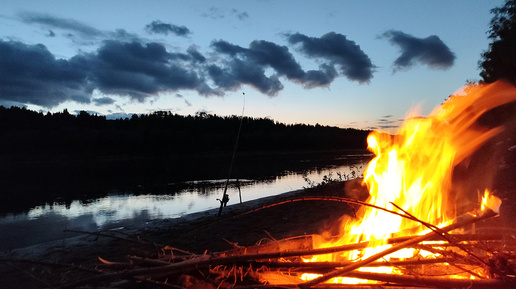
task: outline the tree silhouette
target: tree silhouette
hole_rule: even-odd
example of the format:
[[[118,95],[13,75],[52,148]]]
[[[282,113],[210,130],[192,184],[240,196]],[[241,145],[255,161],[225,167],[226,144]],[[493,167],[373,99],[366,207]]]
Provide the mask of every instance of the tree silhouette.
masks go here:
[[[45,155],[66,154],[81,155],[89,157],[96,155],[131,155],[178,155],[203,153],[226,154],[232,152],[240,123],[240,116],[219,116],[202,112],[192,115],[183,116],[167,111],[158,111],[151,114],[133,115],[129,118],[109,120],[104,116],[92,115],[85,111],[81,111],[76,115],[70,114],[66,109],[60,112],[46,114],[16,107],[7,108],[0,106],[0,156],[16,153],[26,155],[38,152]],[[312,151],[350,149],[365,149],[367,136],[369,131],[317,125],[279,123],[267,118],[244,117],[242,121],[242,135],[239,142],[239,151],[245,152]]]
[[[494,15],[490,23],[490,29],[488,32],[488,38],[492,40],[487,51],[482,53],[482,58],[479,63],[479,67],[483,70],[479,73],[485,83],[490,83],[499,80],[504,79],[516,85],[516,0],[507,0],[503,6],[492,9],[491,12]]]

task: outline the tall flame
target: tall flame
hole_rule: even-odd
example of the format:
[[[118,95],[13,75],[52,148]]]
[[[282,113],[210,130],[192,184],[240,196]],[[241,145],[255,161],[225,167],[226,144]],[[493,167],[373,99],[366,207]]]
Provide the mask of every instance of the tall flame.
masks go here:
[[[456,216],[455,200],[451,198],[453,168],[468,157],[484,143],[503,129],[499,127],[489,129],[478,126],[477,121],[485,112],[502,105],[516,100],[516,88],[505,82],[498,82],[488,85],[469,85],[450,97],[443,105],[433,110],[431,114],[425,118],[410,116],[395,136],[375,131],[368,136],[368,148],[376,155],[369,164],[364,176],[364,182],[370,191],[369,204],[403,214],[407,213],[422,221],[437,225],[453,220]],[[362,251],[355,251],[341,255],[333,255],[317,256],[317,261],[338,261],[344,259],[355,260],[366,257],[382,249],[373,247],[384,245],[382,242],[396,233],[401,235],[404,230],[413,229],[418,223],[395,214],[364,205],[357,213],[357,218],[348,218],[341,223],[341,236],[330,240],[314,238],[314,247],[328,247],[364,241],[369,241],[369,248]]]

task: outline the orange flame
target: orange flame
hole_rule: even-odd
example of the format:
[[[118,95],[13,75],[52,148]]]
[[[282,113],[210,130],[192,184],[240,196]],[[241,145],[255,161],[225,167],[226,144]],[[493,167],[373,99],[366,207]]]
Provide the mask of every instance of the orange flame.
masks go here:
[[[477,121],[485,112],[502,105],[516,100],[516,88],[504,81],[488,85],[469,85],[450,97],[443,105],[437,108],[426,118],[409,116],[395,136],[375,131],[368,136],[368,147],[376,156],[369,164],[364,176],[364,182],[370,191],[369,204],[403,214],[409,214],[424,222],[436,225],[444,225],[456,218],[455,200],[451,198],[453,168],[468,157],[484,143],[502,130],[501,127],[486,129],[477,125]],[[314,238],[314,248],[322,248],[354,243],[362,241],[369,241],[369,248],[341,254],[318,256],[306,261],[323,261],[358,260],[384,250],[384,241],[396,233],[399,237],[406,230],[417,227],[419,223],[388,212],[364,205],[357,213],[358,218],[354,219],[348,218],[341,223],[341,235],[331,240],[320,238]],[[486,194],[482,209],[486,206],[492,209],[500,205],[496,197]],[[413,250],[395,253],[398,258],[411,257],[415,254],[422,254]],[[391,274],[395,268],[389,267],[380,269]],[[350,282],[349,277],[345,280],[333,280],[329,282]],[[303,280],[312,279],[316,276],[302,276]],[[410,232],[410,234],[418,233],[425,228]]]

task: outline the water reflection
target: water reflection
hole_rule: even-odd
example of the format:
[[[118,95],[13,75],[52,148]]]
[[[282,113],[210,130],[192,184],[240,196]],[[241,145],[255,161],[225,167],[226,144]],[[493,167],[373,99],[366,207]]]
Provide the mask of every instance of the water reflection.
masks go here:
[[[152,219],[176,218],[183,215],[217,208],[220,204],[216,199],[221,197],[224,190],[225,180],[197,181],[169,184],[169,189],[176,193],[163,195],[151,194],[139,195],[127,192],[89,200],[75,200],[66,204],[53,203],[35,207],[23,214],[13,214],[0,218],[0,250],[6,250],[64,238],[62,231],[66,229],[88,231],[106,230],[134,225],[141,225]],[[307,185],[304,176],[315,182],[320,182],[325,175],[340,173],[348,174],[353,170],[364,170],[367,161],[363,160],[355,164],[327,167],[301,172],[291,173],[262,180],[231,180],[228,192],[230,199],[229,205],[239,203],[241,197],[243,202],[303,188]]]

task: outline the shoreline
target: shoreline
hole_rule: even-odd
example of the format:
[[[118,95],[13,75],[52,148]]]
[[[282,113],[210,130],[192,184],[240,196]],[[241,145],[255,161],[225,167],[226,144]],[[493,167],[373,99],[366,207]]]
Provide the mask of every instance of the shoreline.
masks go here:
[[[85,242],[88,243],[93,235],[63,232],[63,238],[9,250],[0,251],[0,258],[5,257],[11,257],[36,259],[52,255],[57,252],[79,246],[84,246]],[[138,236],[161,231],[178,224],[197,221],[208,218],[217,218],[219,207],[198,212],[190,213],[176,218],[156,219],[151,219],[144,222],[101,231],[88,232],[93,234],[98,232],[134,236]],[[286,199],[302,193],[305,189],[300,189],[282,193],[277,195],[265,197],[229,205],[223,208],[222,217],[235,214],[239,212],[243,212],[274,202],[275,200]],[[108,241],[109,237],[103,237],[104,241]],[[94,242],[101,242],[100,238]]]

